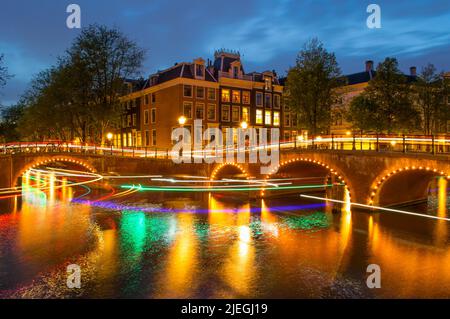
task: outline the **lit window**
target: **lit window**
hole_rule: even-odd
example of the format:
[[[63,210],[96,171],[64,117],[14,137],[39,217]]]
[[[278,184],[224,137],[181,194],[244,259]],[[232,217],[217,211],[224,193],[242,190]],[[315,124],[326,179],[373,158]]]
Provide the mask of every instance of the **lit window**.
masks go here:
[[[250,92],[248,91],[243,91],[242,94],[242,103],[245,104],[250,104]]]
[[[222,89],[222,98],[221,96],[222,102],[230,102],[230,90],[228,89]]]
[[[265,111],[265,123],[266,125],[270,125],[271,123],[271,111]]]
[[[232,121],[235,122],[239,122],[240,114],[240,110],[239,106],[233,106],[232,109]]]
[[[215,121],[216,119],[216,105],[214,104],[208,104],[207,120],[208,119],[210,121]]]
[[[266,77],[264,78],[265,84],[265,90],[269,90],[269,92],[272,88],[272,79],[270,77]]]
[[[257,109],[256,112],[256,124],[263,124],[263,114],[262,110]]]
[[[260,92],[256,92],[256,105],[258,106],[262,106],[262,93]]]
[[[215,100],[216,98],[216,90],[213,88],[208,88],[208,99],[211,100]]]
[[[184,85],[184,97],[192,97],[192,86],[190,85]]]
[[[280,126],[280,113],[278,112],[274,112],[273,117],[273,125],[276,126]]]
[[[204,117],[204,104],[202,104],[198,103],[197,105],[196,103],[196,119],[202,119],[203,121]]]
[[[223,107],[222,105],[222,109],[221,120],[224,121],[229,122],[230,120],[230,106],[228,105],[224,105]]]
[[[240,92],[235,90],[233,90],[232,93],[233,103],[240,103]]]
[[[243,107],[242,110],[242,121],[244,121],[248,123],[249,121],[250,123],[249,112],[249,108],[247,107]]]
[[[146,110],[144,112],[144,124],[149,124],[149,112],[150,111]]]
[[[200,99],[204,99],[205,91],[204,93],[204,88],[202,87],[196,87],[196,98]]]
[[[157,109],[153,108],[151,110],[151,123],[156,123],[156,110]]]
[[[186,118],[192,118],[192,104],[190,103],[184,103],[183,109],[183,113]]]

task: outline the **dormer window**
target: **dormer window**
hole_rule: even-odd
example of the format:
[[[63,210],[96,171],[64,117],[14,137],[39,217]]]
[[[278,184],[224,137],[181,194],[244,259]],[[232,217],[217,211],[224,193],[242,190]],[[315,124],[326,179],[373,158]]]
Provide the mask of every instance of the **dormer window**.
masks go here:
[[[233,69],[233,76],[236,80],[239,76],[239,68],[238,66],[234,66]]]
[[[204,65],[196,64],[195,67],[195,71],[196,77],[200,77],[203,78],[204,76]]]
[[[272,90],[272,79],[270,77],[266,77],[264,78],[265,86],[265,90],[269,90],[268,91]]]

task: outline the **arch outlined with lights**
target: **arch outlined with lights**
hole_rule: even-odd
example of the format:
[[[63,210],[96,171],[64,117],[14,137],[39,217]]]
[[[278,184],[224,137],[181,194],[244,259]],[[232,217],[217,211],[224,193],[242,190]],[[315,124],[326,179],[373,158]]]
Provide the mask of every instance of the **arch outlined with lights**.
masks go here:
[[[30,164],[25,166],[25,168],[21,169],[14,179],[14,182],[17,182],[17,179],[29,170],[46,164],[58,162],[68,163],[72,163],[78,165],[79,165],[85,168],[91,173],[96,173],[96,169],[94,168],[90,165],[83,161],[74,158],[62,156],[62,157],[57,156],[59,157],[54,157],[41,160],[38,160]]]
[[[402,167],[392,170],[387,170],[380,175],[383,177],[378,177],[372,184],[370,188],[370,194],[368,200],[368,205],[373,205],[376,197],[379,193],[383,187],[386,182],[392,177],[400,173],[411,171],[424,171],[429,172],[436,175],[436,176],[440,176],[444,177],[448,180],[450,180],[450,172],[445,173],[444,171],[436,168],[432,168],[428,166],[418,166],[412,165],[414,166],[408,166]]]
[[[349,200],[351,200],[352,196],[352,191],[342,173],[338,172],[339,171],[329,165],[320,161],[309,158],[297,157],[297,158],[286,160],[282,162],[276,167],[268,174],[264,177],[265,180],[269,180],[272,175],[277,173],[279,169],[290,164],[296,163],[299,162],[304,162],[313,164],[324,167],[324,168],[328,170],[330,174],[334,175],[345,187],[345,188],[348,192]],[[264,193],[264,189],[261,193],[263,195]]]
[[[230,166],[232,166],[236,168],[242,172],[248,181],[248,179],[250,179],[248,172],[240,165],[236,163],[230,162],[226,162],[228,163],[222,163],[215,167],[210,177],[211,180],[215,180],[218,173],[221,170],[225,167]]]

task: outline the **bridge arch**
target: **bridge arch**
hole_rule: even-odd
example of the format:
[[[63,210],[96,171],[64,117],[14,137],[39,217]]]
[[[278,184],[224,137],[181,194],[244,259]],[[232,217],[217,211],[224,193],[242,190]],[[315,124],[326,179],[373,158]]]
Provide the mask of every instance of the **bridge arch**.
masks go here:
[[[75,164],[76,165],[83,167],[92,173],[96,173],[96,169],[87,162],[76,158],[65,156],[52,156],[54,157],[38,158],[18,169],[12,180],[15,185],[21,176],[26,172],[31,169],[47,164],[59,162]]]
[[[266,180],[270,179],[273,175],[277,174],[283,168],[296,163],[302,163],[309,164],[313,166],[321,168],[333,179],[340,184],[342,184],[347,192],[349,201],[351,200],[352,192],[351,186],[349,186],[349,182],[344,173],[332,166],[322,161],[307,157],[296,157],[283,161],[264,177]],[[326,176],[324,176],[325,181]]]
[[[450,181],[450,170],[444,170],[436,167],[411,165],[413,166],[405,166],[385,171],[371,184],[371,191],[368,200],[368,205],[379,206],[389,206],[410,203],[419,200],[425,199],[428,195],[429,185],[434,177],[443,177]]]
[[[217,180],[221,173],[222,173],[226,170],[230,170],[232,171],[239,172],[244,175],[246,179],[250,178],[248,173],[242,165],[236,163],[230,162],[226,162],[228,163],[222,163],[216,166],[212,172],[210,178],[212,180]]]

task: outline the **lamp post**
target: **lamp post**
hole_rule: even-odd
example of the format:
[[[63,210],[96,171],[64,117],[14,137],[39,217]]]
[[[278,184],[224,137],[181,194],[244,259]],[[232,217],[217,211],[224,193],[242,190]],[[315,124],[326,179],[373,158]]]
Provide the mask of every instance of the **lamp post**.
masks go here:
[[[185,116],[183,115],[178,118],[178,122],[180,126],[180,128],[182,128],[186,122],[187,120]],[[183,155],[183,150],[181,147],[179,151],[179,156],[182,157]],[[184,135],[183,137],[183,144],[184,142]]]

